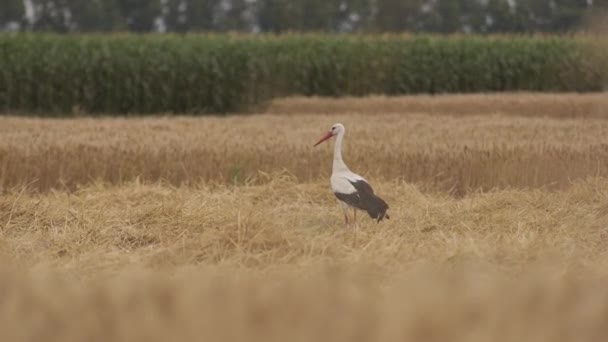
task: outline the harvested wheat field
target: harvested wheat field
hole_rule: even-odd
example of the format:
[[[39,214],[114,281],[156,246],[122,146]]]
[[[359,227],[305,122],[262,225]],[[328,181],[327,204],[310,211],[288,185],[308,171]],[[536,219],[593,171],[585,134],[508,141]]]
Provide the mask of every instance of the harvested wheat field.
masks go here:
[[[558,95],[507,94],[343,100],[291,99],[277,101],[262,114],[210,118],[174,117],[114,119],[108,118],[49,119],[0,117],[0,304],[0,337],[7,341],[156,341],[179,340],[245,341],[602,341],[608,338],[608,123],[607,95]],[[358,227],[344,228],[342,214],[329,188],[332,145],[311,146],[336,121],[346,124],[344,160],[355,171],[366,177],[390,206],[391,219],[378,223],[359,213]]]

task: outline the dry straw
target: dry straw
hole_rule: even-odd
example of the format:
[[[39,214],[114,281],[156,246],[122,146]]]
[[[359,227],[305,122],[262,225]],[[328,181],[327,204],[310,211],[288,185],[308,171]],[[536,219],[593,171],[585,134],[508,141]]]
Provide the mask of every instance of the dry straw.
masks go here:
[[[608,292],[606,288],[608,225],[607,139],[603,95],[492,96],[349,100],[336,101],[295,99],[275,103],[274,112],[288,111],[297,116],[271,114],[222,118],[175,118],[47,120],[4,117],[0,119],[0,286],[0,339],[8,341],[231,341],[604,341],[607,337]],[[331,146],[314,149],[310,145],[337,120],[346,124],[345,158],[352,169],[366,176],[391,207],[391,220],[377,224],[361,214],[357,229],[343,229],[340,209],[331,194],[327,177],[331,167]]]
[[[27,184],[34,190],[63,189],[72,190],[95,181],[120,184],[138,179],[145,182],[163,181],[176,186],[206,183],[237,184],[260,184],[266,182],[259,172],[286,171],[302,182],[326,179],[330,171],[331,146],[312,149],[312,143],[334,122],[344,122],[347,128],[345,157],[349,165],[372,179],[403,180],[431,190],[447,191],[455,195],[463,195],[471,191],[510,187],[562,189],[575,179],[608,174],[606,95],[512,95],[497,96],[450,96],[431,98],[316,100],[295,99],[277,102],[269,111],[276,113],[300,113],[295,117],[288,115],[263,115],[223,118],[185,118],[40,120],[8,117],[0,118],[0,189],[8,190]]]

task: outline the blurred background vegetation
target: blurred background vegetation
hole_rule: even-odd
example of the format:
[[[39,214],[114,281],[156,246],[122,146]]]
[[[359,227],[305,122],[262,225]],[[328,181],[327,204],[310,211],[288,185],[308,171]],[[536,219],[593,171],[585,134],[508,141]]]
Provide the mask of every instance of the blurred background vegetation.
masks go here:
[[[579,29],[596,20],[596,15],[608,8],[608,0],[87,0],[0,0],[0,29],[11,31],[94,32],[130,31],[135,32],[197,32],[201,31],[278,32],[294,31],[303,32],[378,32],[495,33],[567,32]]]
[[[127,113],[222,113],[256,110],[273,98],[289,96],[346,96],[496,92],[507,91],[580,92],[602,91],[608,88],[608,52],[605,35],[578,34],[606,29],[608,0],[253,0],[0,0],[0,55],[0,113],[58,115],[78,113],[106,113],[120,115]]]

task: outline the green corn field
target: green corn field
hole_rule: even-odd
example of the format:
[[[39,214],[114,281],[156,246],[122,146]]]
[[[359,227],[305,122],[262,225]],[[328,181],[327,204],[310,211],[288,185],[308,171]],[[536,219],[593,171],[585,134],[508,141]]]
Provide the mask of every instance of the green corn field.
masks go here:
[[[0,34],[0,111],[51,116],[69,115],[81,112],[95,114],[189,113],[193,114],[234,112],[250,110],[274,97],[294,95],[338,96],[360,96],[372,94],[460,93],[504,91],[571,91],[586,92],[602,90],[608,84],[604,50],[594,47],[596,38],[584,36],[453,36],[447,37],[395,35],[380,36],[296,35],[269,36],[219,35],[96,35]]]

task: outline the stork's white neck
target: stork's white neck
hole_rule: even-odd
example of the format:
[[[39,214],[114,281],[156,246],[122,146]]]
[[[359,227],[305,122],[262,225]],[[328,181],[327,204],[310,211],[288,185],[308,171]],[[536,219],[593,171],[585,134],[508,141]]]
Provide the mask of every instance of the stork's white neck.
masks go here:
[[[333,174],[346,171],[350,171],[344,162],[342,156],[342,145],[345,132],[343,130],[338,133],[335,144],[334,149],[334,154],[332,172]]]

